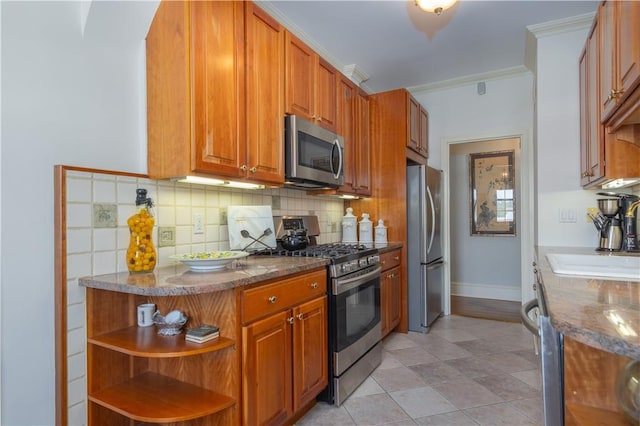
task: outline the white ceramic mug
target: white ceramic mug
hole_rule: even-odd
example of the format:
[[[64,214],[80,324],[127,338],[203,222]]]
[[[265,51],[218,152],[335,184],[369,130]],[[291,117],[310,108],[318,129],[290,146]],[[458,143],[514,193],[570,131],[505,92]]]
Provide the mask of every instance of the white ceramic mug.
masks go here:
[[[153,325],[153,316],[155,309],[155,304],[151,303],[145,303],[147,304],[142,304],[137,307],[137,322],[139,327],[145,327]]]

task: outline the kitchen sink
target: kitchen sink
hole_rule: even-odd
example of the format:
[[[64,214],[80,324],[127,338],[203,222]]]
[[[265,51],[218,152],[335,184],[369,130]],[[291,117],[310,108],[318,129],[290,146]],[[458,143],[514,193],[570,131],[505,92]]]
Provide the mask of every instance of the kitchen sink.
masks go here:
[[[640,257],[632,256],[599,255],[595,254],[575,254],[549,253],[546,256],[554,273],[568,275],[598,277],[603,279],[640,281]]]

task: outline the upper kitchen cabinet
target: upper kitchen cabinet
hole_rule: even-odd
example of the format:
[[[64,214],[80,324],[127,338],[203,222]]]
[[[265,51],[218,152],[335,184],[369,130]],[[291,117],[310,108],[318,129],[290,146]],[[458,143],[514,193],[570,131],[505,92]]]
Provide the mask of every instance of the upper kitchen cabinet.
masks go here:
[[[640,41],[640,29],[633,27],[634,22],[640,24],[638,17],[640,10],[633,2],[604,2],[600,7],[580,58],[580,89],[581,169],[580,182],[584,188],[599,188],[619,182],[625,185],[633,179],[640,177],[640,91],[638,73]],[[623,41],[632,35],[634,40]],[[625,46],[625,51],[620,50],[620,46]]]
[[[245,179],[268,184],[282,184],[284,180],[282,145],[284,105],[282,93],[282,83],[283,29],[249,2],[182,2],[162,1],[147,35],[148,174],[154,178],[167,178],[194,175],[200,176]]]
[[[407,91],[409,114],[409,137],[407,141],[407,146],[411,151],[407,151],[407,157],[414,159],[414,161],[421,163],[426,162],[422,158],[428,158],[428,113]],[[414,153],[418,154],[421,158],[416,158],[415,157]]]
[[[597,18],[599,22],[600,31],[601,81],[600,97],[601,103],[601,119],[604,123],[632,94],[640,82],[640,2],[630,1],[607,1],[600,5]]]
[[[285,82],[286,100],[286,112],[293,115],[298,115],[331,131],[336,133],[337,121],[337,109],[336,90],[338,71],[303,42],[288,31],[285,31],[285,66],[286,78]]]
[[[338,189],[338,193],[362,196],[371,196],[370,182],[371,174],[371,153],[369,127],[369,96],[345,76],[339,73],[338,77],[337,104],[337,133],[344,137],[345,149],[344,169],[345,183]]]
[[[268,14],[251,2],[246,2],[246,112],[247,162],[252,179],[276,183],[284,182],[284,67],[284,28]]]
[[[585,48],[580,58],[580,105],[581,109],[580,118],[581,185],[585,186],[601,178],[603,170],[601,166],[604,153],[604,129],[600,122],[600,116],[598,96],[598,58],[597,54],[598,28],[597,20],[588,37]]]

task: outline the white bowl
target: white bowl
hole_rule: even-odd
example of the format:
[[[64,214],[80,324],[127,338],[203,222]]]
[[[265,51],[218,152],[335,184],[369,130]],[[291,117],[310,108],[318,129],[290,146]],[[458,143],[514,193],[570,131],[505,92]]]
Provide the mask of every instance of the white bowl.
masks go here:
[[[177,260],[189,266],[190,270],[197,272],[204,272],[218,270],[222,269],[235,260],[248,256],[250,253],[242,251],[209,251],[211,252],[206,252],[179,254],[170,256],[170,258]]]

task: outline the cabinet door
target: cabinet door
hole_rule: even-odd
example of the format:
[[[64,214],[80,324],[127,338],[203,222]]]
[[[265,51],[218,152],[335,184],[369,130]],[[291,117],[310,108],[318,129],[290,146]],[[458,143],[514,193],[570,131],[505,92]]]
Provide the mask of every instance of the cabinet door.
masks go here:
[[[256,180],[274,183],[284,182],[284,73],[284,28],[277,22],[252,2],[246,2],[246,94],[247,100],[246,105],[247,159],[248,177]]]
[[[420,105],[414,98],[408,95],[409,115],[408,119],[409,131],[409,139],[407,142],[407,146],[417,152],[419,152],[418,148],[420,143]]]
[[[587,109],[586,113],[588,118],[588,133],[587,137],[588,149],[587,167],[585,171],[590,182],[601,178],[604,174],[604,168],[601,163],[604,158],[604,128],[600,123],[599,119],[600,115],[598,99],[599,66],[598,47],[597,39],[598,29],[598,24],[596,24],[588,40],[587,49],[587,70],[586,89]]]
[[[285,81],[286,101],[286,112],[290,114],[300,116],[310,121],[314,121],[315,116],[314,105],[317,55],[305,44],[289,32],[285,30],[285,67],[286,77]]]
[[[420,135],[418,149],[419,154],[425,157],[428,157],[428,112],[424,108],[420,107],[419,113],[420,123]]]
[[[401,310],[401,275],[400,268],[395,268],[389,271],[388,311],[389,331],[393,330],[400,322]]]
[[[579,76],[580,98],[580,183],[583,186],[589,183],[588,171],[589,167],[589,119],[588,114],[589,108],[587,90],[587,81],[588,77],[587,73],[588,59],[588,43],[579,60]]]
[[[243,414],[244,424],[250,425],[275,424],[282,424],[292,413],[291,374],[292,370],[291,351],[291,326],[288,321],[292,311],[285,311],[271,316],[243,328]]]
[[[618,78],[616,84],[618,90],[622,91],[621,97],[623,98],[631,92],[640,82],[640,2],[634,1],[622,1],[618,6],[620,11],[619,17],[616,21],[618,24],[618,53],[617,58]]]
[[[367,94],[358,90],[356,97],[356,138],[355,175],[354,179],[357,192],[360,195],[371,195],[371,188],[370,184],[371,176],[371,159],[370,130],[369,119],[370,115],[369,100]]]
[[[231,176],[245,176],[241,169],[246,157],[245,146],[244,105],[244,5],[240,2],[191,2],[192,67],[193,137],[191,153],[193,170]],[[189,114],[188,108],[184,113]]]
[[[615,1],[607,1],[600,5],[597,18],[599,29],[600,74],[600,98],[601,120],[604,121],[611,115],[616,105],[616,99],[612,94],[615,90],[616,61],[615,52],[615,20],[617,5]]]
[[[396,267],[383,272],[382,271],[381,280],[381,324],[383,337],[392,331],[400,322],[401,306],[401,289],[400,268]]]
[[[328,325],[327,312],[327,297],[321,297],[301,305],[293,309],[294,322],[293,341],[293,401],[294,411],[298,410],[315,398],[328,385],[328,340],[327,329]]]
[[[322,58],[318,58],[318,63],[316,73],[316,79],[315,86],[316,90],[315,105],[315,115],[316,123],[329,130],[335,132],[337,127],[336,123],[337,119],[336,104],[337,104],[336,97],[337,94],[336,90],[337,78],[338,73],[337,70]]]
[[[356,146],[355,142],[356,134],[356,118],[355,114],[356,98],[356,89],[354,84],[344,75],[340,75],[338,79],[337,100],[337,131],[344,139],[344,173],[345,181],[344,185],[340,188],[340,192],[353,193],[355,185],[355,166]]]

